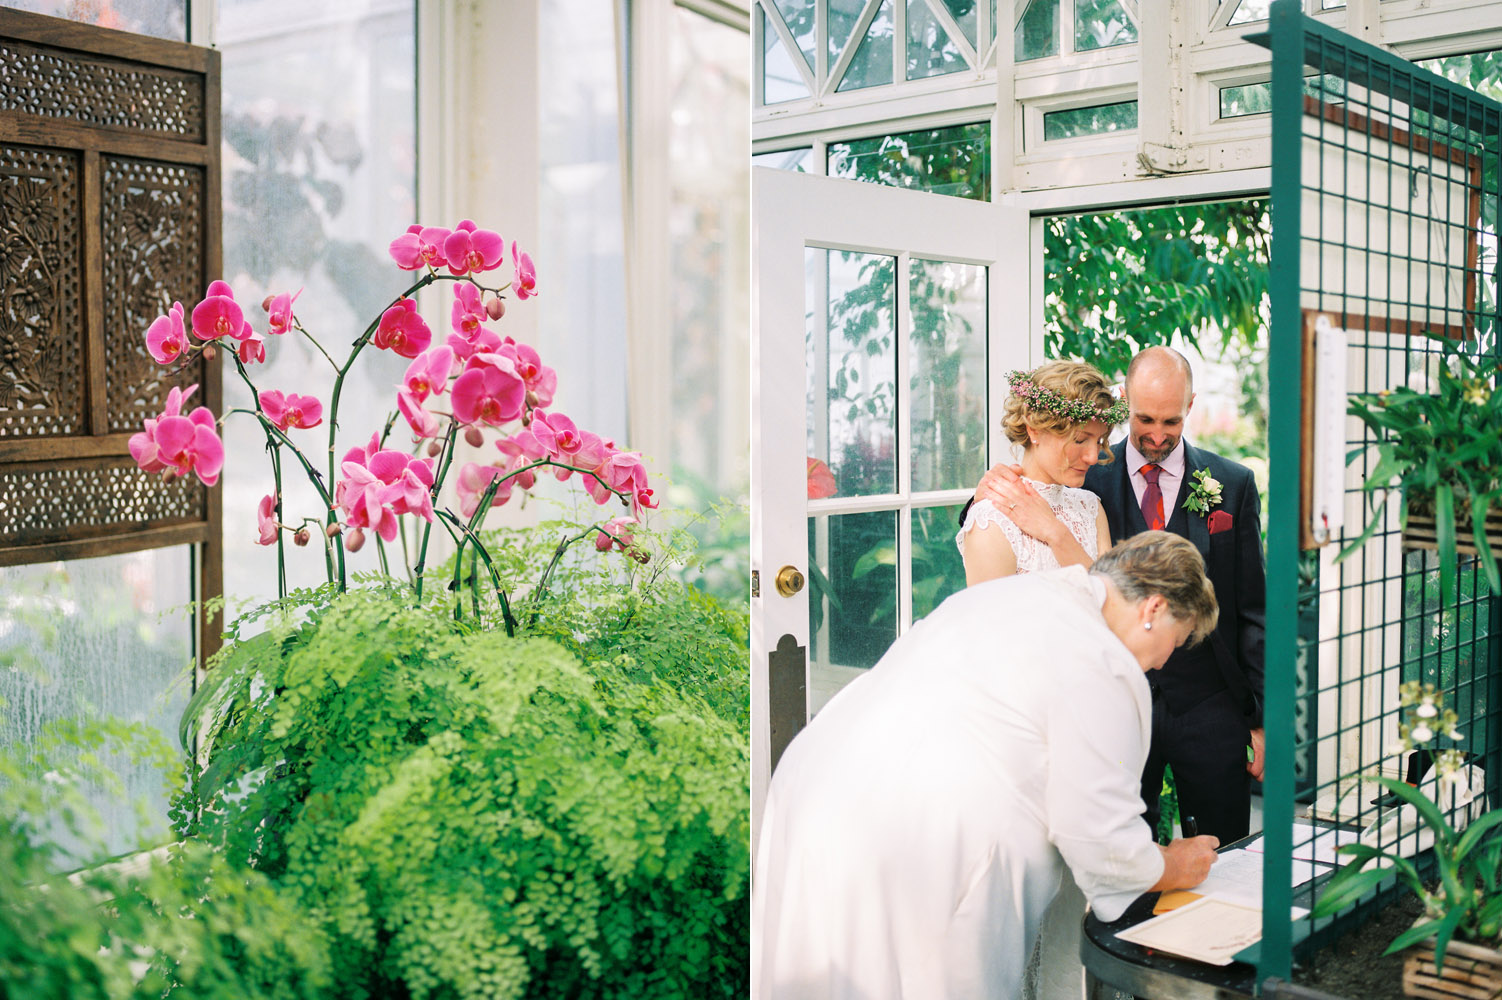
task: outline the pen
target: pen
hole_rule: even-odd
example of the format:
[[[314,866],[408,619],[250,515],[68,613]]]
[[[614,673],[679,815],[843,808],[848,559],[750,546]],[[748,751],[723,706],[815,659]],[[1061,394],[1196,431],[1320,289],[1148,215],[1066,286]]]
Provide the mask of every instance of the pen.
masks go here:
[[[1191,838],[1199,836],[1197,821],[1193,815],[1187,815],[1182,818],[1182,825],[1184,834],[1186,838]]]

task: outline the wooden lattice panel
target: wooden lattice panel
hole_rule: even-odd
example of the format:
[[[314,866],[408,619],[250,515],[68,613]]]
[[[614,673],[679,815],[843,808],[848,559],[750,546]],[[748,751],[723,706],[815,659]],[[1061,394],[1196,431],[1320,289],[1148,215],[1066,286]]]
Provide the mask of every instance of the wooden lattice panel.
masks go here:
[[[165,478],[140,472],[129,454],[129,437],[161,411],[171,386],[201,385],[189,405],[222,410],[221,363],[160,367],[145,350],[148,325],[177,300],[190,310],[220,270],[219,56],[211,50],[0,8],[0,565],[74,558],[181,544],[201,545],[199,596],[220,593],[222,500],[195,477]],[[203,621],[200,651],[217,648],[218,621]]]
[[[81,156],[76,153],[0,144],[0,437],[85,434],[85,405],[78,335],[83,329],[79,259],[81,200]]]
[[[77,122],[90,126],[114,128],[202,143],[205,135],[204,75],[160,66],[146,66],[120,59],[101,58],[12,38],[0,39],[0,109]]]
[[[176,300],[190,309],[204,288],[199,279],[204,240],[200,223],[205,181],[202,168],[132,159],[103,157],[102,161],[104,238],[103,245],[105,321],[107,331],[143,331]],[[140,430],[143,420],[160,412],[171,386],[185,387],[202,381],[204,365],[199,360],[183,370],[162,368],[148,353],[143,335],[105,337],[109,431],[126,432]]]

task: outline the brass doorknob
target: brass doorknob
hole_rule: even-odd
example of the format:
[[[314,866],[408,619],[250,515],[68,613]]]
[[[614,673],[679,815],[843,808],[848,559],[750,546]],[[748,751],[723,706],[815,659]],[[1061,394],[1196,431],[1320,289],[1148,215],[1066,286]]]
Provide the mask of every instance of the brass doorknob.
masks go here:
[[[799,570],[790,565],[785,565],[778,572],[775,579],[777,592],[784,597],[792,597],[803,589],[805,582],[805,577]]]

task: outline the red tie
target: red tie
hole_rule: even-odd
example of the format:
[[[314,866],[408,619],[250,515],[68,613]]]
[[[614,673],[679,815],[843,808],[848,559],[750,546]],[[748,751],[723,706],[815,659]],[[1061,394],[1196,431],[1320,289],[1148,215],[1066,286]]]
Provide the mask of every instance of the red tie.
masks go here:
[[[1165,526],[1162,495],[1159,485],[1159,477],[1162,470],[1160,466],[1150,463],[1142,466],[1141,471],[1146,483],[1141,502],[1142,511],[1149,530],[1163,530]]]

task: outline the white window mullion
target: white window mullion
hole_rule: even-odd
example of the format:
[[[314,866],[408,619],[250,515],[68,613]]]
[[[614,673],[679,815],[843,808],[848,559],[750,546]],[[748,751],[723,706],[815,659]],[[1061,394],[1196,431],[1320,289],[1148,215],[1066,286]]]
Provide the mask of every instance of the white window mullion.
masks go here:
[[[765,78],[765,54],[764,19],[761,12],[763,4],[758,0],[752,4],[751,26],[752,82],[752,107],[763,107],[766,87]]]
[[[893,83],[902,83],[907,81],[906,72],[907,22],[906,14],[907,0],[893,0]]]
[[[815,0],[815,58],[814,75],[817,85],[810,92],[816,95],[823,93],[827,83],[829,73],[828,56],[828,37],[829,27],[828,6],[829,0]]]
[[[897,612],[899,636],[906,633],[912,622],[913,600],[911,506],[908,500],[911,494],[912,438],[910,403],[911,365],[910,346],[912,338],[911,255],[904,251],[897,256],[896,276],[897,280],[896,365],[894,403],[896,407],[897,461],[897,489],[904,502],[897,508]]]

